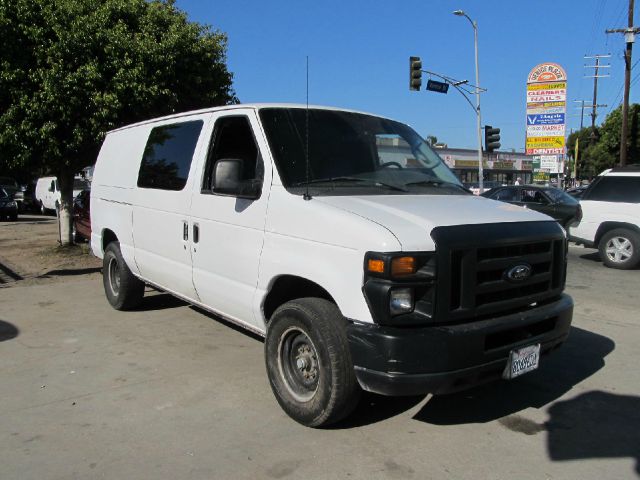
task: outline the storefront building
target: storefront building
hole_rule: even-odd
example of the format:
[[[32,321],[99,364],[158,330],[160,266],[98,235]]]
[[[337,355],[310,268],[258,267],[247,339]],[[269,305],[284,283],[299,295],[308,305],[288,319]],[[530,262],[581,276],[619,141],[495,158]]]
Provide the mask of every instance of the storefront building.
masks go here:
[[[521,184],[533,183],[532,164],[532,158],[523,153],[509,152],[483,152],[483,164],[484,182],[496,182],[500,184],[514,184],[517,178],[521,179]],[[447,148],[435,148],[436,152],[455,173],[464,184],[478,183],[478,150]]]

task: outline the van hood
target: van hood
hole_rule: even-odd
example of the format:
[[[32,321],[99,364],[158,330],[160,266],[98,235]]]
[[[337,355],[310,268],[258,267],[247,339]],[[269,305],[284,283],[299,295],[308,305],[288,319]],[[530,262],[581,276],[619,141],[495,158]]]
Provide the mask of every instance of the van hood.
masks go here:
[[[349,212],[386,227],[395,235],[405,251],[433,249],[434,245],[430,235],[432,229],[439,226],[494,223],[538,221],[548,221],[552,218],[545,215],[522,207],[477,196],[465,195],[386,195],[382,196],[315,196],[315,200]]]

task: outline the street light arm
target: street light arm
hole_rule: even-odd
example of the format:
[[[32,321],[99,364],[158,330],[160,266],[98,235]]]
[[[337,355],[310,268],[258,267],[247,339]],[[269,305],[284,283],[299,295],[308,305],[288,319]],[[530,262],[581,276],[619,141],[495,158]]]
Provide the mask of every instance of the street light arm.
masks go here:
[[[476,29],[477,31],[477,23],[470,18],[464,11],[460,10],[457,10],[452,13],[457,16],[462,16],[466,18],[471,24],[475,31]]]

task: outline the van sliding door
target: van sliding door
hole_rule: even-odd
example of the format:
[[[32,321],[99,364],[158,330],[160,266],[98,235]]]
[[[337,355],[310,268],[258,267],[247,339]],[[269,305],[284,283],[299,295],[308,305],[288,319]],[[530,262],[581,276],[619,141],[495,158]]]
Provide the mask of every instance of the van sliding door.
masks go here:
[[[137,184],[138,191],[133,209],[133,227],[136,262],[143,277],[164,288],[189,299],[198,300],[192,280],[191,229],[189,222],[189,210],[194,182],[190,173],[196,169],[194,160],[205,141],[200,139],[207,116],[197,116],[178,121],[174,119],[160,124],[154,124],[150,131],[140,168]]]

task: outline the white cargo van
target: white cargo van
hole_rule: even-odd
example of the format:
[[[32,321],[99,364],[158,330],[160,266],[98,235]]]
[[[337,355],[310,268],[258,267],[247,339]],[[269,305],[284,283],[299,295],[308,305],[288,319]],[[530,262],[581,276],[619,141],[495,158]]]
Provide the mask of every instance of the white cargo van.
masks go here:
[[[386,395],[406,395],[460,390],[494,378],[511,378],[535,369],[541,356],[559,346],[568,336],[574,303],[564,292],[566,265],[566,233],[556,222],[541,214],[469,194],[435,152],[408,126],[385,118],[346,110],[288,105],[238,105],[197,111],[147,121],[109,132],[99,154],[91,188],[92,250],[104,263],[103,275],[106,297],[115,309],[135,308],[141,301],[145,283],[158,287],[265,337],[265,359],[272,390],[283,409],[298,422],[311,426],[328,425],[350,414],[362,389]]]
[[[53,176],[49,176],[47,177],[39,177],[36,183],[35,196],[37,206],[43,215],[50,211],[57,212],[60,204],[61,194],[58,184],[57,177]],[[83,189],[88,189],[90,185],[87,181],[77,175],[74,179],[73,194],[74,199]]]

